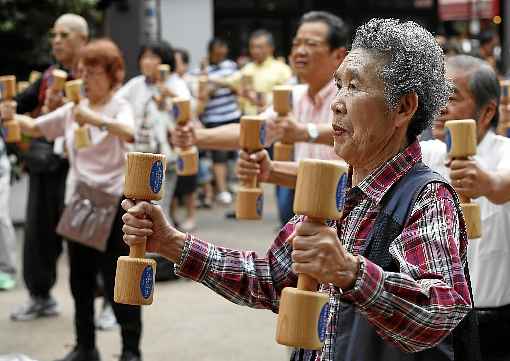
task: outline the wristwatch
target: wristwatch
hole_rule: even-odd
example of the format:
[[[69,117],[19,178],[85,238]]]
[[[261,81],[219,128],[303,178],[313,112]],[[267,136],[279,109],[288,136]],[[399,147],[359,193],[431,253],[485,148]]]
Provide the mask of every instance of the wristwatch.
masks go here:
[[[310,142],[312,143],[316,141],[319,136],[319,132],[316,124],[312,123],[307,123],[308,142]]]

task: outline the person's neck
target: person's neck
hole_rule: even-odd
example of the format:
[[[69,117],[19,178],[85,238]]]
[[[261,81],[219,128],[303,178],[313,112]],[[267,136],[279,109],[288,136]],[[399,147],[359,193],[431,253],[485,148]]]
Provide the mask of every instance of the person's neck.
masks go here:
[[[91,108],[98,107],[102,106],[109,102],[110,98],[111,100],[112,93],[111,91],[104,95],[96,97],[89,97],[89,103]]]
[[[259,65],[259,66],[263,64],[269,57],[268,55],[268,57],[261,59],[257,61],[255,61],[255,64]]]
[[[308,84],[308,94],[313,100],[317,94],[330,82],[332,81],[332,77],[325,77],[322,79],[318,79],[316,78],[306,84]]]
[[[379,167],[384,163],[388,161],[408,146],[407,139],[406,141],[405,137],[403,142],[389,142],[383,147],[382,151],[378,152],[374,152],[373,157],[367,161],[360,165],[352,165],[352,186],[356,186],[372,172]]]

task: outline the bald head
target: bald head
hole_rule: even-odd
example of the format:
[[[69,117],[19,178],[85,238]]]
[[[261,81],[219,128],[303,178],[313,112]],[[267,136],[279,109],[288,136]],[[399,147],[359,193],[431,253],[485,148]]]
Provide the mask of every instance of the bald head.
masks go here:
[[[69,30],[88,38],[89,33],[88,29],[88,25],[86,21],[82,16],[70,13],[68,13],[60,16],[55,22],[54,26],[60,25],[65,27]]]
[[[81,16],[74,14],[64,14],[57,19],[51,32],[52,38],[51,42],[53,54],[58,63],[64,66],[66,69],[71,70],[76,66],[79,52],[81,48],[85,45],[88,39],[88,26],[86,20]]]

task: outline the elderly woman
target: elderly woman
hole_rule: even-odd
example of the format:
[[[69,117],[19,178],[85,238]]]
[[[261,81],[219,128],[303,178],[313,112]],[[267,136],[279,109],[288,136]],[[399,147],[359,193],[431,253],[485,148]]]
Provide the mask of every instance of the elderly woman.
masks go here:
[[[121,329],[122,341],[122,352],[120,360],[140,360],[141,314],[139,307],[117,304],[113,302],[113,291],[117,257],[128,254],[128,248],[122,244],[120,199],[123,191],[123,176],[125,157],[128,150],[128,143],[133,140],[134,119],[131,107],[123,98],[113,96],[115,91],[122,82],[124,75],[124,64],[122,56],[117,46],[109,40],[102,39],[91,42],[81,50],[80,59],[86,98],[82,99],[78,105],[68,103],[52,112],[35,119],[19,115],[17,117],[24,133],[34,136],[43,136],[50,140],[64,135],[71,168],[71,200],[66,209],[64,216],[75,199],[108,199],[113,210],[108,235],[101,245],[87,245],[82,242],[67,242],[70,261],[70,283],[75,306],[76,347],[62,360],[69,361],[92,361],[100,359],[95,343],[94,312],[94,296],[96,288],[96,276],[99,270],[103,273],[105,293],[112,304]],[[75,130],[81,126],[86,127],[90,136],[90,146],[78,149],[75,146]],[[86,224],[81,234],[90,230],[101,221],[97,217],[94,225]]]
[[[178,274],[201,283],[233,302],[256,308],[266,308],[278,313],[282,288],[296,285],[299,272],[306,274],[320,283],[319,291],[329,295],[328,322],[320,323],[326,339],[321,350],[296,350],[292,359],[306,361],[475,360],[478,354],[471,303],[466,263],[467,238],[458,196],[447,182],[424,165],[417,137],[438,115],[447,102],[451,89],[446,77],[442,51],[430,33],[416,23],[387,19],[373,19],[357,30],[351,50],[336,72],[335,81],[338,91],[332,103],[335,152],[349,163],[350,169],[342,219],[326,224],[308,222],[302,217],[296,217],[284,226],[264,257],[253,252],[232,250],[210,244],[190,234],[182,233],[169,226],[159,208],[147,202],[134,203],[125,199],[122,205],[129,212],[124,215],[124,241],[131,245],[146,242],[148,247],[175,261]],[[265,161],[258,170],[261,177],[270,180],[277,170],[264,153]],[[318,23],[312,28],[315,35],[327,36],[327,28]]]

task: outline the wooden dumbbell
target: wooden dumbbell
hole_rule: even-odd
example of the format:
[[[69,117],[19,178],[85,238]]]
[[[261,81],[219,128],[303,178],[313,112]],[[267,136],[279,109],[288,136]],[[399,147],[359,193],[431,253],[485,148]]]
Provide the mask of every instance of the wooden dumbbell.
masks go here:
[[[158,67],[159,77],[159,81],[164,82],[166,81],[169,76],[171,70],[170,65],[166,64],[160,64]]]
[[[198,173],[199,160],[198,157],[198,149],[194,146],[187,148],[177,148],[176,152],[177,154],[177,174],[183,176],[194,175]],[[191,114],[191,104],[189,99],[181,98],[176,97],[172,99],[173,103],[173,109],[174,117],[177,123],[182,126],[187,124],[190,120]]]
[[[5,137],[6,143],[15,143],[21,141],[21,129],[19,123],[15,120],[14,113],[4,114],[5,118],[2,126]],[[2,98],[2,101],[9,102],[13,99],[16,94],[16,77],[13,75],[9,75],[5,76],[0,76],[0,86]]]
[[[257,177],[253,176],[249,180],[243,181],[237,193],[235,209],[237,219],[255,220],[262,218],[263,204],[263,191],[257,184]],[[262,149],[264,144],[265,134],[265,119],[260,116],[242,116],[240,122],[240,147],[248,153],[252,153]]]
[[[60,92],[64,90],[68,74],[64,71],[59,69],[55,69],[52,71],[51,78],[51,86],[52,90],[56,93]]]
[[[277,323],[276,340],[279,344],[312,350],[321,349],[324,341],[329,313],[329,298],[328,294],[317,292],[318,281],[305,274],[299,274],[297,288],[287,287],[283,289],[281,296]],[[306,222],[314,222],[323,223],[325,219],[336,220],[341,219],[345,196],[345,189],[347,182],[347,168],[344,164],[332,161],[316,160],[302,160],[299,164],[293,209],[295,214],[307,216]]]
[[[114,298],[115,302],[120,303],[134,305],[145,305],[152,304],[156,266],[155,260],[144,258],[146,243],[132,246],[130,248],[129,256],[122,256],[118,259],[115,279]],[[156,200],[160,200],[163,195],[163,186],[166,164],[165,155],[135,152],[130,152],[127,156],[125,179],[124,194],[128,199],[149,201]]]
[[[273,107],[276,113],[281,117],[285,116],[292,111],[292,87],[287,85],[282,85],[273,87]],[[282,142],[276,142],[274,145],[274,160],[279,161],[289,161],[293,160],[294,154],[294,146],[291,142],[285,141],[285,135]]]
[[[19,94],[26,90],[30,85],[31,84],[27,81],[19,81],[17,84],[17,93]]]
[[[505,105],[510,104],[510,80],[501,80],[500,83],[500,103],[501,105]]]
[[[476,154],[477,145],[476,126],[475,120],[471,119],[466,119],[462,120],[454,120],[445,122],[445,139],[449,156],[453,159],[465,159]],[[481,216],[479,204],[474,203],[466,196],[459,194],[462,209],[465,219],[468,238],[472,239],[481,237]]]
[[[29,76],[29,80],[28,80],[30,84],[34,83],[35,82],[40,78],[41,78],[42,74],[41,72],[33,70],[33,71],[30,72]]]
[[[82,92],[83,86],[83,82],[80,78],[75,80],[65,82],[65,89],[66,97],[76,105],[78,105],[81,99]],[[74,132],[74,145],[76,149],[80,149],[88,147],[91,145],[91,141],[89,129],[87,126],[78,126]]]

